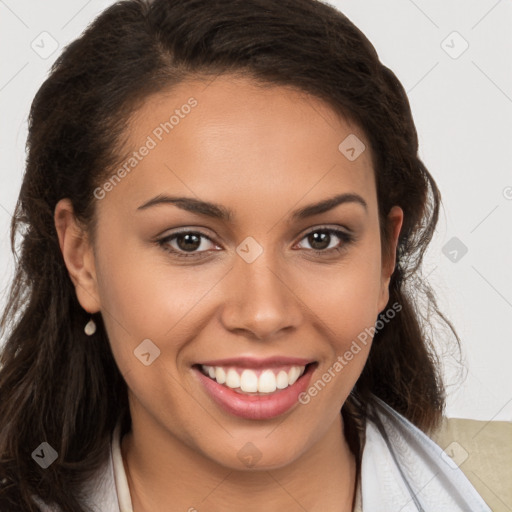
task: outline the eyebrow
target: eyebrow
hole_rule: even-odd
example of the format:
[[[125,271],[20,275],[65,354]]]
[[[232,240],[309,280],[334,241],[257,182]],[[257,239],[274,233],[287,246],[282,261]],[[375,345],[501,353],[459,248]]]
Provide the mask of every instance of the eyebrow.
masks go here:
[[[233,211],[221,205],[212,202],[208,202],[188,197],[178,197],[161,194],[146,202],[137,208],[137,210],[144,210],[153,206],[165,204],[170,204],[187,211],[201,215],[229,222],[231,222],[234,216]],[[341,204],[352,203],[359,204],[367,211],[367,203],[360,195],[353,193],[343,193],[309,205],[296,210],[290,214],[290,221],[296,221],[300,220],[324,213],[332,209]]]

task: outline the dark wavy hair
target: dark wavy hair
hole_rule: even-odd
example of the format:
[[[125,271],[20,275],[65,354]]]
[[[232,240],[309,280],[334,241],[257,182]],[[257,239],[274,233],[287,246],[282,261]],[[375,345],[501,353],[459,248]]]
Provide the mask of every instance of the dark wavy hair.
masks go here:
[[[405,214],[396,254],[396,267],[391,279],[389,304],[399,303],[403,309],[375,335],[365,368],[341,410],[345,421],[345,434],[359,464],[364,442],[365,419],[376,395],[427,433],[438,426],[444,410],[446,392],[441,378],[440,359],[433,348],[432,310],[460,341],[451,323],[440,313],[430,286],[421,275],[422,258],[436,228],[441,198],[434,180],[418,156],[418,138],[406,93],[394,73],[381,63],[372,44],[349,19],[333,7],[315,0],[122,0],[107,8],[59,57],[31,103],[25,174],[11,225],[11,245],[17,267],[0,324],[7,336],[0,357],[0,498],[18,512],[39,510],[31,499],[32,494],[67,511],[84,512],[82,484],[106,462],[111,435],[118,420],[130,426],[127,387],[113,357],[100,312],[93,316],[98,327],[93,337],[84,335],[84,326],[91,316],[81,308],[61,253],[54,221],[54,210],[59,199],[70,198],[76,216],[94,240],[97,219],[93,191],[105,181],[120,162],[127,121],[148,96],[190,79],[211,80],[222,73],[249,77],[257,84],[290,86],[326,101],[336,113],[360,127],[370,143],[377,188],[382,247],[389,256],[390,237],[385,220],[392,205],[399,205]],[[59,453],[56,461],[44,470],[30,456],[44,439]],[[21,238],[18,257],[16,246],[18,234]]]

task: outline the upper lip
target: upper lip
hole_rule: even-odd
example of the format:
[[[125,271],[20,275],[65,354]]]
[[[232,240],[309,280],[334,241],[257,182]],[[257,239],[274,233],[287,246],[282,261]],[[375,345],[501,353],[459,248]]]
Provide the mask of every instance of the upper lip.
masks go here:
[[[245,357],[237,357],[220,359],[214,360],[202,361],[196,364],[207,366],[221,366],[225,367],[232,366],[257,369],[260,368],[267,368],[290,365],[293,366],[305,366],[310,363],[314,363],[314,360],[302,358],[283,356],[276,356],[265,358],[256,358],[247,356]]]

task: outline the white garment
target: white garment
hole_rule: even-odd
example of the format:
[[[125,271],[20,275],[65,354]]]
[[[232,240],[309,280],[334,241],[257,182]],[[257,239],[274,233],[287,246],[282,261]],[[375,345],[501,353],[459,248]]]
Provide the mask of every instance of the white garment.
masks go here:
[[[363,452],[360,484],[357,490],[354,512],[492,512],[460,469],[448,460],[441,448],[413,424],[382,401],[376,398],[378,405],[368,419],[366,429],[366,440]],[[131,499],[120,447],[120,423],[113,432],[110,455],[108,462],[94,480],[88,484],[90,498],[88,504],[96,512],[133,512]],[[42,507],[43,512],[59,512],[52,508]]]
[[[380,408],[376,409],[377,417],[367,421],[365,447],[363,453],[361,473],[362,489],[362,511],[370,512],[492,512],[460,469],[444,454],[442,449],[420,430],[381,400],[376,398]]]

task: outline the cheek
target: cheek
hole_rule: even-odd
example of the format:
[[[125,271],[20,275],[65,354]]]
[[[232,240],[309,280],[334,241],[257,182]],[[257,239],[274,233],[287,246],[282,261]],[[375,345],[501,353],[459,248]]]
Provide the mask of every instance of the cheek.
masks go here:
[[[302,398],[304,404],[312,403],[319,414],[330,414],[332,420],[342,406],[363,370],[371,347],[375,324],[379,313],[377,305],[380,288],[380,268],[373,258],[360,257],[340,267],[338,272],[331,272],[329,279],[322,280],[323,286],[309,297],[315,297],[315,304],[310,308],[317,312],[321,321],[320,325],[329,344],[329,350],[323,359],[317,375]]]
[[[119,365],[129,369],[140,364],[134,356],[134,351],[144,340],[149,339],[161,350],[161,360],[177,360],[180,349],[195,335],[191,326],[198,326],[201,305],[214,284],[222,277],[223,270],[210,267],[210,271],[201,273],[191,265],[187,266],[172,265],[166,261],[167,256],[165,251],[155,248],[142,247],[136,242],[130,244],[125,241],[123,245],[114,237],[107,239],[102,240],[103,256],[98,261],[98,284],[102,314],[114,354]]]
[[[381,290],[381,273],[380,252],[376,244],[367,243],[354,252],[338,266],[322,270],[316,269],[314,275],[306,273],[306,277],[309,282],[305,295],[313,308],[337,336],[339,347],[341,349],[367,327],[373,326],[379,313],[378,307]]]
[[[168,330],[172,324],[173,309],[167,309],[158,286],[159,281],[155,273],[155,266],[145,262],[143,253],[124,239],[124,244],[113,234],[103,237],[97,268],[98,274],[98,285],[102,313],[113,352],[120,367],[131,367],[136,360],[133,352],[145,339],[156,340],[166,324]]]
[[[198,404],[185,393],[180,392],[181,386],[176,384],[181,378],[177,371],[177,362],[183,349],[196,334],[197,325],[195,308],[211,287],[211,283],[206,283],[200,279],[189,269],[175,269],[156,263],[154,251],[127,250],[121,254],[112,243],[105,251],[110,257],[100,263],[98,277],[100,297],[102,302],[102,313],[115,360],[131,392],[134,407],[140,407],[153,412],[155,416],[170,414],[166,421],[172,422],[171,411],[179,410],[192,417],[198,413]],[[159,411],[160,404],[166,404],[165,412]]]

